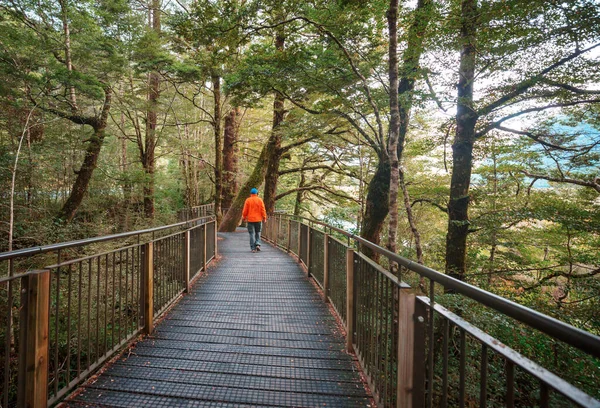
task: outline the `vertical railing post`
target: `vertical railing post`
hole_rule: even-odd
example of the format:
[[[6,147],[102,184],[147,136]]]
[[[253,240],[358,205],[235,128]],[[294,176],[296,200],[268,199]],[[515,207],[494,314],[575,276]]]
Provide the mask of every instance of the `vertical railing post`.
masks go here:
[[[310,268],[311,248],[311,229],[310,225],[308,225],[307,232],[307,237],[306,260],[307,274],[309,278],[310,276]]]
[[[150,242],[142,245],[142,280],[141,278],[143,293],[142,300],[142,306],[144,321],[144,328],[143,332],[146,334],[151,334],[153,330],[153,311],[154,307],[153,302],[153,278],[154,274],[153,255],[153,242]]]
[[[207,253],[207,225],[209,224],[204,224],[203,227],[203,271],[206,272],[207,266],[207,258],[208,260]]]
[[[274,238],[275,246],[278,246],[279,240],[279,233],[280,229],[281,217],[279,216],[275,216],[277,221],[276,220],[275,227],[275,234]]]
[[[288,235],[287,240],[287,252],[289,253],[291,250],[291,219],[289,218],[287,218],[288,226],[287,231]]]
[[[398,292],[398,324],[397,359],[398,363],[397,378],[397,408],[408,408],[413,407],[413,374],[415,367],[414,361],[415,343],[415,301],[416,297],[411,288],[404,286],[397,288]]]
[[[347,286],[347,306],[346,312],[347,330],[346,349],[349,353],[353,351],[354,323],[355,294],[354,291],[354,250],[351,248],[347,248],[346,255],[346,264]]]
[[[22,291],[21,295],[20,330],[20,340],[19,361],[17,406],[21,407],[42,408],[47,408],[48,389],[49,328],[50,280],[50,270],[32,271],[21,278]]]
[[[190,256],[191,230],[185,231],[184,248],[184,269],[185,289],[185,293],[189,293],[190,289]]]
[[[324,302],[329,303],[328,293],[329,285],[329,247],[328,243],[329,239],[329,234],[324,234],[324,260],[323,267],[324,275],[323,282]]]
[[[416,299],[414,306],[413,322],[414,332],[413,364],[412,408],[424,407],[426,402],[425,395],[425,371],[426,352],[425,348],[426,344],[427,312],[424,302]]]
[[[217,221],[215,217],[214,224],[214,257],[215,261],[216,261],[218,254],[218,236]]]
[[[300,219],[297,224],[298,224],[297,228],[298,240],[298,250],[297,255],[298,253],[298,259],[301,264],[302,261],[301,257],[302,243],[302,238],[301,234],[302,228],[302,223]]]

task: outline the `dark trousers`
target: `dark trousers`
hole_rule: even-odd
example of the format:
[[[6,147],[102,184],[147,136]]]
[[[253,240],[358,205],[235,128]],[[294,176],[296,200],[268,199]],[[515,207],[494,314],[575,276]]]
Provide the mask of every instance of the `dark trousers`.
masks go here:
[[[256,246],[260,246],[261,242],[260,238],[262,226],[262,222],[247,222],[247,226],[250,237],[250,246],[252,250],[256,250]]]

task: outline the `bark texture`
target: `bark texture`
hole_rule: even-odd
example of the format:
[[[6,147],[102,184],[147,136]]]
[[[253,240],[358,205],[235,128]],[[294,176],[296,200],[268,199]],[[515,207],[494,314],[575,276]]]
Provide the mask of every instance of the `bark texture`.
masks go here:
[[[230,208],[233,201],[238,190],[237,180],[236,176],[238,171],[238,160],[239,150],[237,142],[238,140],[238,135],[240,112],[240,108],[234,107],[229,113],[225,119],[223,153],[223,180],[222,203],[223,211]]]
[[[154,189],[155,157],[157,121],[158,101],[160,94],[160,78],[158,72],[150,72],[148,82],[148,104],[145,142],[143,147],[140,152],[142,165],[146,176],[143,189],[144,205],[144,213],[147,218],[154,218],[155,209],[154,204]],[[152,14],[152,28],[159,36],[161,30],[160,7],[160,0],[152,0],[151,8]]]
[[[80,168],[77,172],[77,176],[68,198],[57,215],[57,219],[68,223],[73,219],[87,191],[93,172],[97,166],[98,158],[103,144],[109,111],[111,106],[112,91],[108,86],[105,90],[105,101],[99,117],[91,118],[81,118],[81,121],[76,123],[86,124],[91,125],[94,131],[92,136],[89,140],[83,162]]]
[[[254,187],[258,188],[262,183],[264,179],[266,170],[266,162],[268,143],[264,145],[254,169],[247,181],[243,184],[227,213],[223,217],[222,221],[219,227],[219,231],[224,232],[234,232],[241,220],[244,203],[246,199],[250,196],[250,189]]]
[[[472,154],[475,138],[475,127],[477,120],[477,114],[473,108],[473,89],[475,69],[476,35],[477,14],[478,10],[476,0],[463,0],[461,10],[461,50],[458,87],[457,92],[458,98],[456,120],[456,129],[455,138],[452,146],[453,164],[448,212],[449,216],[448,229],[446,240],[446,273],[451,276],[463,280],[466,272],[466,246],[469,229],[468,209],[469,201],[469,191],[473,159]]]
[[[215,194],[214,198],[215,208],[215,213],[217,216],[217,221],[220,222],[222,217],[221,204],[221,200],[223,188],[223,165],[221,135],[221,118],[222,114],[221,97],[221,77],[213,74],[211,78],[213,86],[213,96],[214,102],[213,121],[215,152],[214,174],[215,178]]]
[[[304,198],[304,192],[303,187],[305,187],[306,183],[306,179],[304,171],[302,171],[300,181],[298,186],[298,190],[296,193],[296,201],[294,207],[294,215],[298,217],[301,213],[302,205]]]
[[[398,8],[398,0],[390,0],[389,7],[387,14],[389,40],[388,73],[390,84],[389,100],[390,110],[389,137],[387,145],[390,165],[389,211],[388,240],[387,247],[392,252],[396,252],[396,239],[398,219],[398,207],[399,163],[398,150],[400,123],[400,118],[398,98],[398,62],[397,49],[398,45],[397,30]]]
[[[385,154],[381,154],[376,171],[367,189],[367,199],[365,205],[365,214],[361,229],[361,237],[362,237],[376,244],[380,243],[381,232],[384,222],[389,210],[389,200],[384,198],[389,196],[390,180],[390,165],[388,156]],[[375,258],[373,251],[368,248],[363,248],[363,252],[371,258]]]
[[[423,264],[423,254],[420,234],[417,227],[416,221],[412,212],[412,209],[410,201],[410,196],[406,185],[404,179],[404,174],[401,169],[399,172],[399,181],[401,189],[403,193],[404,203],[405,210],[407,214],[407,218],[415,243],[415,247],[418,264]]]

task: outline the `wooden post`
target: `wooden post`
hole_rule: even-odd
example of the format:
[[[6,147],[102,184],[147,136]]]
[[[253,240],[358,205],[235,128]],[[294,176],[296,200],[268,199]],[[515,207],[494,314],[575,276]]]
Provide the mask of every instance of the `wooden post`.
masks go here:
[[[218,234],[217,236],[218,231],[217,226],[217,222],[215,218],[214,223],[214,256],[215,260],[216,260],[218,253]]]
[[[203,250],[203,269],[206,273],[207,265],[207,224],[204,224],[203,229],[203,237],[204,235],[203,244],[204,242]]]
[[[422,407],[426,405],[425,396],[425,373],[424,364],[426,360],[426,352],[425,347],[426,343],[427,309],[424,302],[416,298],[414,305],[413,325],[414,331],[413,363],[412,382],[412,407]]]
[[[288,223],[288,225],[287,232],[288,230],[287,245],[287,252],[289,253],[291,250],[291,219],[289,218],[287,219]]]
[[[310,261],[311,255],[310,257],[311,247],[311,229],[310,224],[307,229],[307,241],[306,256],[306,260],[307,274],[309,278],[310,276]]]
[[[280,225],[281,219],[280,217],[275,216],[277,221],[275,224],[275,228],[274,240],[275,246],[278,246],[278,243],[279,239],[278,234],[280,229]]]
[[[191,230],[185,231],[184,248],[184,267],[185,289],[185,293],[189,293],[190,289],[190,250],[191,236],[190,238]]]
[[[300,221],[299,220],[297,229],[298,239],[298,251],[297,253],[299,262],[301,263],[302,262],[301,257],[302,239],[301,238],[301,230],[302,222]]]
[[[397,390],[397,408],[409,408],[413,406],[413,381],[414,359],[414,343],[415,325],[414,316],[416,295],[413,293],[411,288],[403,286],[397,289],[399,302],[398,303],[398,351]]]
[[[324,302],[329,303],[328,293],[329,285],[329,253],[328,246],[329,234],[324,234],[324,262],[323,266],[324,270],[323,289],[324,295]]]
[[[348,352],[353,352],[354,321],[354,309],[355,305],[354,298],[354,250],[351,248],[347,248],[346,255],[347,292],[347,307],[346,311],[347,331],[346,348]]]
[[[20,337],[19,361],[17,406],[32,408],[46,408],[48,396],[48,369],[49,347],[50,270],[30,271],[21,278],[21,307],[20,320],[21,324]]]
[[[142,281],[143,289],[142,306],[144,321],[144,328],[143,332],[150,335],[153,331],[153,315],[154,309],[153,300],[153,277],[154,273],[153,256],[153,241],[142,245]]]

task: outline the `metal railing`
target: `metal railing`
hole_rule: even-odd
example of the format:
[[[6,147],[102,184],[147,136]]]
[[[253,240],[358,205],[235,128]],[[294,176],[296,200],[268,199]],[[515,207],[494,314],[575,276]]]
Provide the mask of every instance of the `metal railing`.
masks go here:
[[[183,221],[193,219],[214,215],[214,202],[209,204],[201,205],[183,209],[178,211],[177,215],[179,221]]]
[[[570,355],[577,355],[591,369],[600,362],[600,337],[576,328],[555,319],[404,258],[359,237],[323,223],[299,217],[274,213],[263,230],[264,238],[285,250],[294,253],[323,290],[325,302],[331,302],[347,329],[347,349],[355,352],[379,405],[386,407],[453,407],[478,406],[600,407],[598,378],[591,379],[591,396],[554,373],[516,351],[468,321],[474,314],[484,314],[491,319],[503,319],[518,332],[543,334],[555,345],[559,343],[574,350]],[[360,252],[360,248],[369,248],[380,256],[380,264],[399,266],[398,278]],[[439,302],[455,304],[453,312]]]
[[[161,227],[27,249],[0,254],[0,261],[7,262],[11,274],[0,279],[0,341],[3,347],[0,353],[2,394],[0,401],[2,407],[28,406],[41,407],[56,403],[123,347],[142,333],[151,333],[153,322],[190,287],[190,283],[217,255],[215,216],[208,216]],[[54,263],[41,269],[17,274],[13,273],[14,262],[26,260],[34,256],[44,257],[38,263],[45,262],[49,255],[56,258]],[[118,248],[97,254],[66,259],[68,255],[78,255],[79,248],[102,242]]]

